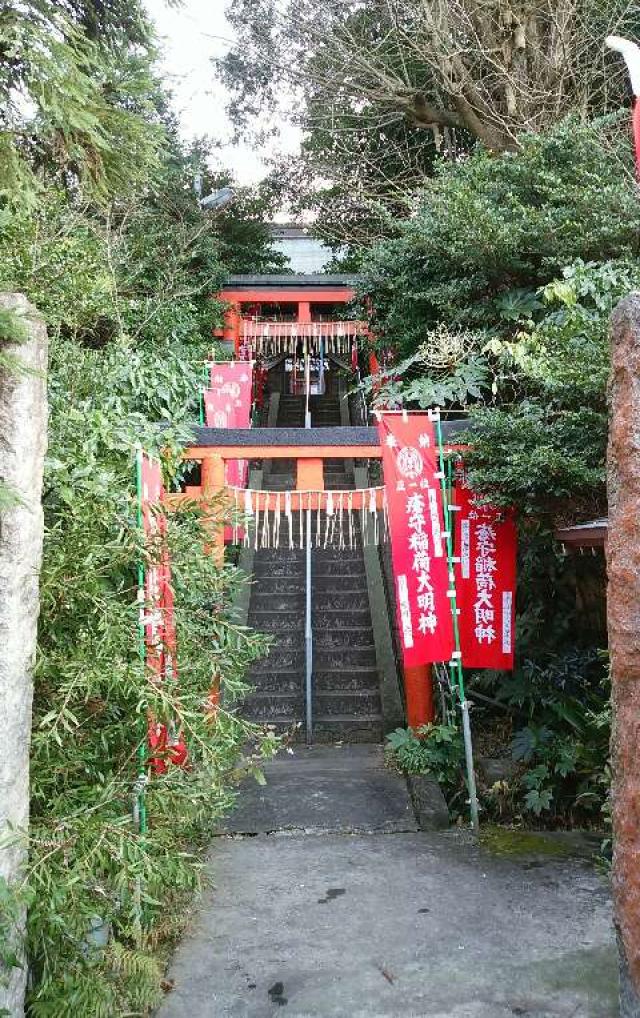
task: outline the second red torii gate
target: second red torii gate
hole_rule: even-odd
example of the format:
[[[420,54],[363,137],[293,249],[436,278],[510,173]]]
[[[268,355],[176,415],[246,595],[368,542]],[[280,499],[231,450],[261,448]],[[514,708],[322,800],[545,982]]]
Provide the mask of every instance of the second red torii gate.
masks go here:
[[[305,428],[219,429],[200,427],[195,429],[195,441],[183,451],[183,459],[201,463],[201,485],[187,486],[184,493],[165,495],[167,503],[176,505],[185,500],[201,499],[205,502],[225,494],[225,461],[236,459],[290,459],[296,463],[296,488],[291,494],[293,510],[297,510],[305,492],[304,509],[309,508],[308,492],[324,492],[324,463],[326,459],[379,460],[382,456],[377,429],[368,427]],[[415,727],[434,721],[435,717],[430,665],[403,669],[408,726]],[[455,434],[466,427],[466,421],[442,422],[446,455],[461,450],[455,442]],[[211,546],[218,563],[224,563],[224,534],[222,526],[213,531]],[[364,495],[354,491],[353,508],[359,508]],[[382,508],[382,493],[376,493],[377,507]]]

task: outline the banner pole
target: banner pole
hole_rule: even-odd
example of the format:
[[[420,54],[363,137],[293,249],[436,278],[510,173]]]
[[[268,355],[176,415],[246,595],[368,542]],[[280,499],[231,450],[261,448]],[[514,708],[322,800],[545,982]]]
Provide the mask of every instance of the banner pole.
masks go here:
[[[134,787],[133,810],[133,823],[137,824],[139,837],[143,842],[147,833],[146,786],[148,780],[146,763],[147,753],[147,732],[146,725],[137,752],[138,772]],[[139,561],[137,565],[138,593],[138,653],[144,673],[146,663],[145,626],[144,622],[145,604],[145,574],[143,562]],[[136,494],[136,515],[139,534],[143,534],[142,448],[139,443],[136,447],[135,466]],[[138,875],[135,879],[133,893],[134,911],[135,915],[134,924],[135,936],[140,944],[142,937],[142,878]]]
[[[469,711],[469,706],[465,693],[459,626],[454,564],[453,559],[453,533],[452,529],[453,519],[451,509],[450,486],[447,482],[447,474],[451,479],[451,465],[449,461],[445,464],[440,413],[437,409],[432,416],[435,421],[438,446],[439,466],[445,528],[449,578],[449,588],[452,593],[450,599],[452,615],[455,651],[450,666],[452,680],[457,688],[460,703],[471,820],[474,831],[479,833],[479,816],[473,754],[473,749]]]
[[[144,835],[147,830],[147,822],[145,792],[146,778],[146,728],[144,737],[141,741],[138,750],[138,778],[136,784],[138,790],[137,797],[137,816],[140,834]],[[144,668],[146,661],[146,654],[144,624],[143,618],[145,597],[145,583],[144,566],[142,562],[138,562],[138,584],[139,616],[138,651],[141,662]],[[137,500],[137,523],[140,535],[143,531],[142,498],[142,448],[139,444],[136,449],[136,478]]]

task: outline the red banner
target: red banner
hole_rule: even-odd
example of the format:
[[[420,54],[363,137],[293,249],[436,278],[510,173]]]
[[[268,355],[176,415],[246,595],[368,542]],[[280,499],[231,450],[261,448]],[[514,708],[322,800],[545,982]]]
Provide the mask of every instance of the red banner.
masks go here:
[[[232,361],[223,363],[212,363],[210,373],[210,388],[204,392],[205,412],[205,422],[208,427],[223,428],[249,428],[251,419],[252,379],[252,365],[244,361]],[[248,466],[246,461],[238,460],[227,463],[225,477],[227,484],[244,488],[247,482]]]
[[[208,427],[225,428],[245,428],[250,426],[252,373],[253,365],[244,361],[230,361],[222,363],[212,363],[210,367],[210,388],[205,393],[206,422]]]
[[[141,460],[141,471],[142,491],[141,496],[143,528],[148,546],[157,545],[152,551],[153,561],[146,566],[144,593],[145,602],[144,621],[147,666],[153,674],[154,680],[161,681],[164,671],[164,615],[163,606],[165,585],[165,571],[163,562],[156,559],[166,523],[162,516],[155,512],[154,508],[160,501],[162,490],[162,480],[160,462],[147,457],[143,452]]]
[[[434,425],[427,414],[383,413],[379,429],[388,506],[392,557],[399,630],[405,666],[410,667],[435,662],[449,662],[454,649],[453,628],[449,590],[447,552],[442,522],[443,518],[441,484],[438,474]]]
[[[173,589],[171,583],[171,571],[166,539],[167,521],[159,506],[163,492],[160,462],[141,453],[141,506],[143,528],[152,559],[145,568],[144,600],[145,604],[143,618],[147,665],[154,683],[177,679],[176,638]],[[181,733],[170,740],[166,725],[150,717],[148,731],[150,764],[155,773],[165,773],[168,761],[182,766],[187,761],[187,750]]]
[[[455,512],[455,554],[459,560],[455,566],[462,662],[465,667],[481,669],[511,670],[514,662],[514,642],[517,533],[513,513],[479,503],[461,473],[456,481],[454,501],[461,508]]]

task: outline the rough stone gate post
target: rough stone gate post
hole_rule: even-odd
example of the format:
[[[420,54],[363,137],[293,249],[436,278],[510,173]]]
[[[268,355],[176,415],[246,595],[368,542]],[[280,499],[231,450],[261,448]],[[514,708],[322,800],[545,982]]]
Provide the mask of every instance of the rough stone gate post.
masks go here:
[[[31,730],[32,684],[31,671],[35,653],[39,604],[39,576],[43,542],[42,484],[47,435],[47,397],[46,393],[47,335],[44,323],[22,294],[0,294],[0,308],[16,312],[27,330],[23,343],[8,343],[0,339],[4,351],[17,358],[27,371],[0,366],[0,483],[2,487],[0,506],[0,716],[3,728],[3,748],[0,754],[0,879],[11,885],[18,879],[25,861],[25,846],[11,838],[11,829],[27,827],[29,814],[29,750]],[[16,1018],[23,1016],[26,967],[3,967],[0,961],[0,1013]],[[21,937],[25,916],[21,910],[9,930],[18,958],[22,955]],[[11,839],[8,848],[3,843],[8,835]]]
[[[613,725],[612,734],[614,855],[613,862],[614,911],[620,963],[620,1018],[640,1018],[640,293],[632,293],[621,301],[613,314],[611,333],[610,415],[607,477],[609,516],[607,547],[608,588],[608,626],[612,676]]]

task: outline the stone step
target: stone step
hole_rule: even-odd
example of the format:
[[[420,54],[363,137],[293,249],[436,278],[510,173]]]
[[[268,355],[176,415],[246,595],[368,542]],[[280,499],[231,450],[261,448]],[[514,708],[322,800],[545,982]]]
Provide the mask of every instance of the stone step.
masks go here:
[[[358,573],[353,573],[337,577],[332,574],[322,573],[316,570],[313,577],[313,589],[317,593],[339,590],[341,593],[356,592],[360,593],[367,590],[366,577],[364,570]]]
[[[349,609],[358,610],[369,609],[369,599],[367,590],[363,589],[359,591],[344,591],[342,587],[338,590],[332,589],[314,590],[312,601],[313,611],[320,612],[331,610]]]
[[[304,743],[306,739],[304,720],[292,721],[286,718],[272,717],[267,720],[260,718],[253,717],[249,709],[242,712],[243,719],[253,723],[267,725],[269,729],[273,731],[275,735],[282,738],[286,738],[287,742],[294,744]]]
[[[371,616],[368,606],[366,609],[354,610],[330,610],[316,611],[313,617],[313,625],[314,635],[325,631],[362,630],[371,631]]]
[[[332,546],[312,548],[312,563],[324,564],[329,562],[348,563],[358,562],[363,565],[364,561],[362,551],[360,547],[354,544],[353,550],[348,546],[341,550]],[[334,535],[334,540],[336,540],[338,535]]]
[[[362,559],[343,560],[338,554],[335,558],[329,556],[323,561],[318,561],[315,577],[330,577],[336,580],[336,586],[338,586],[338,578],[356,576],[365,576],[364,563]]]
[[[271,654],[274,651],[304,651],[304,626],[298,630],[294,629],[272,631],[274,630],[261,630],[274,638]],[[256,626],[257,632],[262,631]],[[251,620],[249,616],[249,624],[251,624]]]
[[[253,591],[251,597],[251,610],[257,613],[268,611],[285,614],[291,612],[304,611],[305,599],[305,586],[301,585],[300,590],[293,592],[289,590],[282,592],[274,592],[270,593]]]
[[[357,742],[364,743],[378,743],[382,741],[383,734],[382,727],[382,719],[378,714],[367,717],[361,717],[354,719],[349,716],[316,716],[313,720],[313,731],[314,741],[318,743],[330,743],[343,741],[351,743]]]
[[[258,611],[251,607],[248,616],[249,625],[261,632],[278,633],[304,632],[305,622],[305,615],[304,608],[295,612]]]
[[[270,564],[275,562],[305,565],[305,549],[293,548],[295,549],[289,549],[288,544],[284,547],[276,549],[257,549],[254,560],[255,564]],[[288,531],[286,534],[288,538]]]
[[[253,583],[251,597],[268,597],[275,594],[290,595],[304,595],[306,590],[305,574],[295,575],[274,576],[272,569],[260,573],[258,584],[257,580]],[[321,576],[314,570],[313,579],[313,586],[314,596],[323,597],[335,594],[337,586],[340,594],[346,598],[350,596],[364,596],[368,599],[365,573],[343,577],[338,584],[335,576]]]
[[[328,693],[338,690],[347,692],[352,691],[374,691],[378,692],[379,676],[376,668],[350,665],[348,668],[340,667],[326,668],[322,670],[315,669],[313,675],[313,689],[319,693]]]
[[[249,681],[253,681],[254,677],[272,672],[295,671],[299,674],[304,674],[305,664],[305,654],[304,645],[298,648],[273,646],[269,653],[252,664],[249,674]]]
[[[269,721],[272,717],[282,721],[298,721],[303,719],[305,707],[304,697],[300,695],[293,695],[289,693],[280,693],[269,692],[253,694],[247,698],[241,708],[243,714],[249,714],[252,720]]]
[[[256,580],[256,586],[262,578],[267,579],[284,578],[288,577],[293,581],[298,581],[301,577],[304,581],[304,562],[300,567],[295,563],[278,560],[270,562],[260,562],[258,559],[255,566],[254,573]]]
[[[319,646],[318,642],[314,640],[313,651],[313,667],[319,672],[334,670],[338,668],[345,670],[353,668],[372,669],[376,667],[375,646],[355,646],[329,647]]]
[[[359,717],[379,717],[381,712],[380,695],[377,689],[363,691],[314,691],[313,704],[314,711],[318,717],[328,717],[333,716],[358,718]]]
[[[286,693],[301,696],[304,689],[305,678],[304,672],[294,669],[274,671],[251,674],[250,681],[258,693],[274,692],[279,693]]]
[[[268,486],[268,490],[277,492],[292,491],[295,489],[295,481],[291,478],[282,477],[277,475],[269,478]]]
[[[345,491],[353,489],[353,484],[349,478],[336,479],[338,480],[329,479],[325,479],[324,486],[326,491]]]
[[[273,595],[305,595],[306,585],[304,574],[297,576],[278,576],[274,577],[272,571],[270,570],[260,576],[259,582],[254,582],[252,589],[251,598],[258,596],[267,598]]]
[[[331,631],[319,630],[314,631],[314,649],[323,650],[346,648],[356,649],[374,647],[373,633],[372,628],[368,627],[354,627]]]

